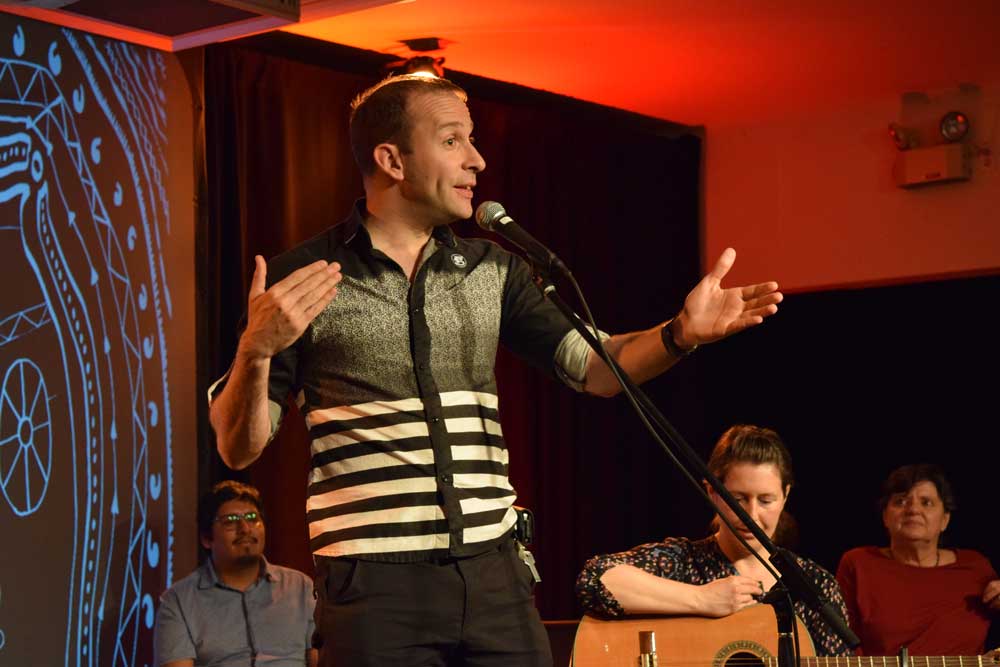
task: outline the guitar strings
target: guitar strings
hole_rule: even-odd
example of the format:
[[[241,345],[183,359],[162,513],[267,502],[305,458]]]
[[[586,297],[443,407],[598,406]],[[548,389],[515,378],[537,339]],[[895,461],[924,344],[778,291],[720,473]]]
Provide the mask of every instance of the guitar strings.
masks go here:
[[[800,658],[801,663],[823,667],[830,664],[858,665],[862,667],[879,667],[899,664],[899,658],[895,656],[862,656],[809,656]],[[942,665],[978,665],[981,658],[985,658],[986,663],[997,664],[994,655],[988,654],[980,656],[908,656],[909,662],[917,667],[936,667]],[[739,665],[753,664],[758,665],[777,663],[777,657],[742,657],[734,656],[721,662],[700,660],[696,661],[659,660],[660,663],[671,665],[700,665],[704,664]]]

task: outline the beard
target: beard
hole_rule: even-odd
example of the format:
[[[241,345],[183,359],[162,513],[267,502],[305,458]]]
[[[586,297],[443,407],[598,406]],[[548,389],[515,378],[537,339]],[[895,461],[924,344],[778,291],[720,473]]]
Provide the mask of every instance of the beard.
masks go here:
[[[260,561],[262,557],[258,554],[246,554],[237,557],[233,563],[242,566],[246,566],[261,562]]]
[[[237,566],[244,567],[260,562],[263,550],[259,540],[248,537],[243,539],[234,545],[237,552],[233,559],[233,564]]]
[[[248,568],[253,566],[262,564],[262,554],[255,549],[250,553],[243,553],[236,556],[232,562],[233,566],[239,568]]]

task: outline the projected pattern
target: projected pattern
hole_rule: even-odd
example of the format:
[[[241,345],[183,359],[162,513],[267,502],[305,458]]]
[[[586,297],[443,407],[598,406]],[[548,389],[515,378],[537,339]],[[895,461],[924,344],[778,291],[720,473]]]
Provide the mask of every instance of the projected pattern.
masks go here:
[[[44,575],[24,585],[13,555],[0,555],[0,590],[4,591],[3,617],[26,621],[16,627],[0,623],[0,654],[26,655],[26,642],[37,665],[148,665],[155,594],[172,581],[171,440],[164,319],[172,314],[161,244],[170,230],[165,186],[166,158],[165,66],[161,54],[40,24],[0,22],[0,29],[12,25],[6,55],[0,41],[0,270],[5,291],[0,310],[0,487],[11,518],[3,518],[6,545],[21,544]],[[43,597],[46,646],[29,637],[30,599]],[[66,644],[50,639],[60,635],[54,620],[65,621]]]
[[[9,368],[0,387],[0,447],[8,445],[15,452],[9,463],[0,459],[0,488],[16,514],[24,516],[34,512],[44,497],[50,475],[52,442],[48,406],[49,397],[40,370],[29,360],[20,359]]]

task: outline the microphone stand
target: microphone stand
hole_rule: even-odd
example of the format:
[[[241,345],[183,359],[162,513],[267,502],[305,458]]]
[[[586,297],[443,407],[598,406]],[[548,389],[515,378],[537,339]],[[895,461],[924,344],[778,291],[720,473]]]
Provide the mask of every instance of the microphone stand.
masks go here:
[[[775,545],[719,480],[707,467],[694,450],[603,347],[594,334],[558,294],[549,276],[550,264],[543,266],[529,259],[534,280],[545,297],[549,299],[596,353],[610,366],[627,394],[634,398],[638,410],[652,421],[687,463],[682,463],[662,440],[658,439],[666,452],[696,485],[699,477],[706,481],[768,552],[770,561],[781,575],[762,602],[774,605],[779,628],[779,667],[798,667],[794,657],[798,655],[797,638],[791,601],[793,597],[819,613],[829,626],[852,649],[861,643],[832,603],[823,599],[815,584],[809,579],[788,551]],[[572,281],[572,275],[567,269],[564,274]]]

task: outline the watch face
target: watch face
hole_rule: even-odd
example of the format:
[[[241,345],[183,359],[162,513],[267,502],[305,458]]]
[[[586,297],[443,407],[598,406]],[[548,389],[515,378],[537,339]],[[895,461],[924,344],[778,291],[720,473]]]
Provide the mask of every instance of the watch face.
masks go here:
[[[943,137],[948,141],[952,142],[960,140],[966,135],[969,129],[969,124],[968,117],[960,112],[954,111],[948,113],[941,119],[940,126],[940,131]]]

